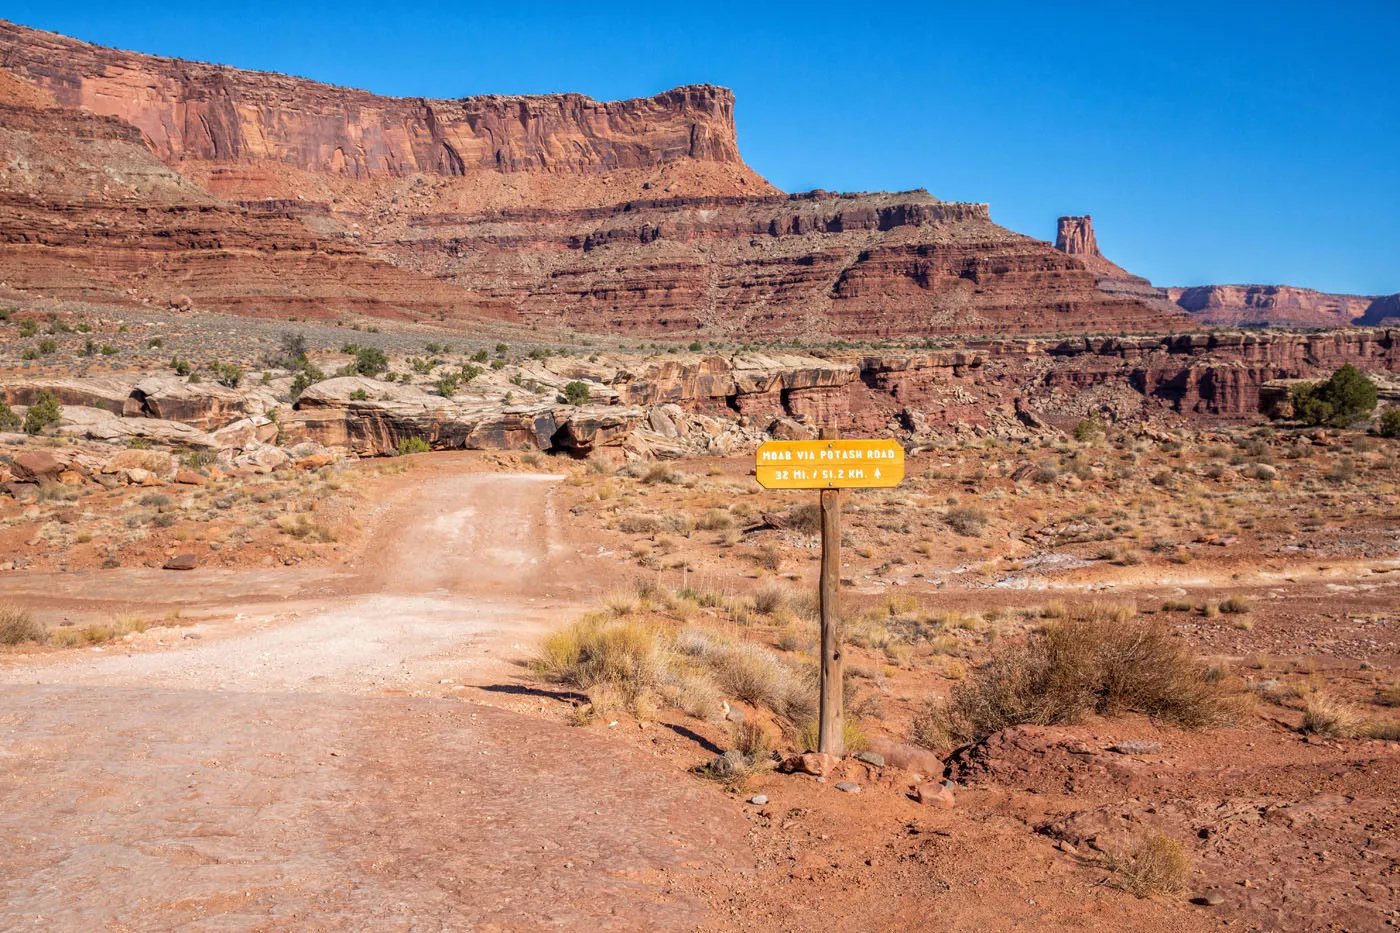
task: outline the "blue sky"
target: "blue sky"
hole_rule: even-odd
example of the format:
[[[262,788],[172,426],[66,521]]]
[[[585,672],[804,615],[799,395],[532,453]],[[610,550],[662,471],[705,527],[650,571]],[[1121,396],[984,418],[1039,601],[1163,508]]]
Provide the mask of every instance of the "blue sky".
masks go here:
[[[1161,285],[1266,281],[1374,295],[1400,290],[1400,80],[1393,65],[1400,37],[1398,2],[1101,4],[888,2],[860,4],[607,3],[262,3],[186,4],[5,0],[0,17],[107,45],[294,74],[389,94],[444,97],[576,90],[603,99],[649,95],[681,83],[711,82],[735,89],[740,148],[749,164],[783,189],[884,190],[923,187],[942,199],[990,202],[994,220],[1020,232],[1051,240],[1060,213],[1093,213],[1101,247],[1110,258]]]

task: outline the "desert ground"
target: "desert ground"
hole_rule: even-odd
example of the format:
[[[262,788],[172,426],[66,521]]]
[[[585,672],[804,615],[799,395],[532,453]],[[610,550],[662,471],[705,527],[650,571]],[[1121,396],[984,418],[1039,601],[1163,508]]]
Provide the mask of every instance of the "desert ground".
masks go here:
[[[808,494],[760,490],[744,457],[633,464],[506,453],[435,453],[346,464],[287,480],[282,503],[321,502],[326,540],[275,530],[287,551],[275,561],[255,535],[223,566],[183,572],[62,559],[92,544],[59,540],[34,568],[0,576],[0,600],[62,638],[4,649],[5,918],[14,929],[773,929],[1318,929],[1374,929],[1395,924],[1397,787],[1395,467],[1391,445],[1357,433],[1308,438],[1244,428],[1168,439],[1113,432],[1028,445],[993,442],[916,453],[900,489],[846,492],[843,563],[851,749],[876,749],[819,775],[782,772],[780,761],[805,749],[803,706],[814,656],[816,547]],[[1186,727],[1130,708],[1005,729],[964,747],[942,746],[921,723],[992,655],[1041,627],[1084,614],[1126,625],[1159,624],[1228,691],[1230,715]],[[688,659],[674,671],[579,679],[541,659],[582,618],[584,628],[642,632]],[[1178,880],[1135,887],[1131,855],[1144,839],[1168,840],[1187,866]],[[46,514],[5,514],[15,541],[46,527]],[[89,522],[134,494],[120,490],[90,507]]]

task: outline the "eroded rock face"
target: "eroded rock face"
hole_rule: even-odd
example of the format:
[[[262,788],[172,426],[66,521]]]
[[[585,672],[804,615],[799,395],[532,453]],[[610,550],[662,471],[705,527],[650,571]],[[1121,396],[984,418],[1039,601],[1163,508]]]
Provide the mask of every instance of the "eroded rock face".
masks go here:
[[[733,93],[705,84],[676,88],[653,97],[602,103],[579,94],[524,96],[491,95],[453,100],[384,97],[296,78],[107,49],[52,34],[0,22],[0,41],[7,47],[5,66],[46,92],[58,104],[117,118],[138,128],[154,152],[166,162],[206,161],[271,164],[356,179],[416,173],[458,177],[473,172],[546,172],[564,174],[640,167],[682,159],[734,163],[740,162],[733,119]]]
[[[1090,215],[1081,216],[1063,216],[1058,219],[1058,225],[1055,248],[1066,254],[1094,258],[1101,258]]]
[[[116,51],[0,23],[0,63],[58,109],[11,108],[11,137],[0,143],[55,163],[48,176],[0,177],[0,279],[58,296],[166,303],[180,294],[194,310],[323,317],[330,309],[388,317],[518,317],[578,329],[648,334],[848,336],[1159,332],[1181,329],[1188,319],[1173,306],[1133,288],[1109,290],[1086,260],[992,224],[986,204],[943,203],[925,193],[783,196],[739,159],[730,91],[706,85],[678,88],[650,98],[604,103],[574,94],[456,100],[393,99],[293,78]],[[106,176],[133,180],[130,189],[103,183]]]
[[[1391,302],[1393,316],[1400,317],[1400,296],[1378,297],[1324,293],[1309,289],[1278,285],[1211,285],[1198,287],[1168,289],[1171,299],[1203,323],[1228,327],[1249,326],[1342,327],[1354,324],[1375,325],[1384,323],[1386,303]]]

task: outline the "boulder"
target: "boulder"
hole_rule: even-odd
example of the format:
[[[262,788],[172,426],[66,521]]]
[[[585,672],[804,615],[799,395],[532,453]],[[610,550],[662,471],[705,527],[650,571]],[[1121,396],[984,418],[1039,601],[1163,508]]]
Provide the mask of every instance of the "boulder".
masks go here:
[[[169,570],[184,571],[193,570],[198,567],[198,560],[195,554],[186,553],[173,556],[164,563],[163,569]]]
[[[930,783],[920,785],[915,792],[915,797],[919,803],[941,809],[953,809],[956,803],[954,793],[952,789],[941,784]]]
[[[816,438],[817,432],[813,427],[798,422],[790,418],[783,417],[775,419],[769,426],[767,433],[777,440],[808,440]]]
[[[872,736],[869,740],[869,751],[882,756],[888,766],[927,776],[942,775],[944,771],[944,763],[941,758],[927,749],[906,743],[898,742],[882,736]]]
[[[781,770],[788,773],[802,773],[817,776],[824,776],[833,770],[836,764],[836,760],[831,754],[816,752],[808,752],[789,757],[782,763]]]
[[[209,482],[209,478],[201,473],[186,469],[181,469],[174,475],[174,482],[178,484],[187,485],[204,485]]]
[[[280,448],[268,445],[256,445],[245,453],[235,458],[233,462],[235,467],[250,471],[254,473],[265,474],[281,468],[291,463],[291,457]]]
[[[115,474],[134,469],[146,471],[158,477],[166,477],[174,472],[174,460],[168,452],[155,450],[129,449],[120,452],[110,458],[102,465],[101,472],[109,474]]]
[[[16,479],[23,481],[55,480],[67,467],[66,463],[47,450],[37,450],[24,453],[13,459],[11,469]]]

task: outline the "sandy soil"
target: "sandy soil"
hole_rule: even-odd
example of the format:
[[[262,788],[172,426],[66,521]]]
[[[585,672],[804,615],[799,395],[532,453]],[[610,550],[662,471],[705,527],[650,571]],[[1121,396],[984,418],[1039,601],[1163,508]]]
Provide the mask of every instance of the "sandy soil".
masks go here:
[[[671,877],[714,859],[742,860],[723,847],[744,834],[735,808],[620,742],[458,699],[465,682],[516,691],[512,657],[571,604],[593,596],[588,563],[560,536],[546,477],[449,473],[418,481],[373,536],[361,565],[339,575],[239,572],[180,576],[186,599],[247,597],[231,621],[144,633],[147,642],[9,668],[0,677],[4,713],[0,718],[0,877],[5,893],[0,928],[41,930],[209,930],[688,929],[700,920],[699,900],[675,893]],[[69,583],[115,600],[170,581],[114,570]],[[259,614],[278,595],[294,609]]]

